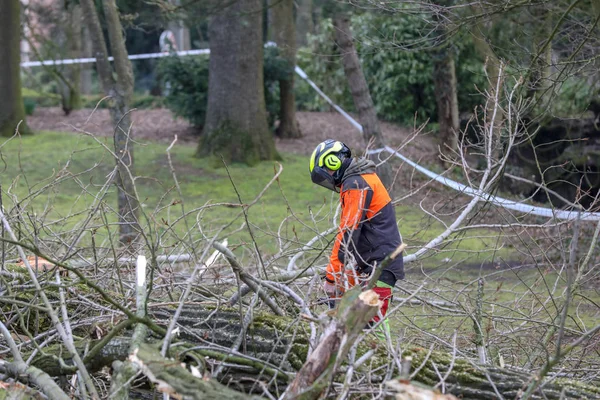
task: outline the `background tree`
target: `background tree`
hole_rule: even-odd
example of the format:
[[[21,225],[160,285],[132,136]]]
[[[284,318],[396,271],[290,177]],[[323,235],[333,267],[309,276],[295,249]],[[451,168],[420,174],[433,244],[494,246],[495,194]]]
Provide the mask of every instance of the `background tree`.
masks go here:
[[[334,11],[333,22],[335,39],[340,51],[343,67],[358,115],[359,121],[362,126],[362,133],[366,145],[371,142],[375,148],[380,148],[384,146],[384,140],[377,116],[376,110],[364,75],[361,66],[353,41],[349,16],[344,12],[338,9]],[[385,163],[378,167],[377,172],[386,187],[390,188],[392,181],[392,173],[390,165]],[[376,160],[377,156],[372,156]]]
[[[66,53],[67,58],[79,58],[83,56],[82,52],[83,48],[82,12],[80,3],[71,0],[67,0],[64,5],[62,30],[64,30]],[[63,106],[64,111],[68,114],[71,110],[81,108],[81,64],[67,65],[65,73],[66,80],[60,80],[63,100],[65,99]]]
[[[102,3],[107,24],[112,56],[114,57],[114,71],[108,60],[108,53],[99,18],[93,0],[82,0],[81,4],[89,30],[98,73],[103,91],[106,95],[111,97],[109,101],[111,117],[115,126],[114,137],[114,147],[117,160],[118,172],[116,183],[118,194],[119,224],[119,234],[122,243],[128,243],[136,236],[138,208],[139,204],[134,192],[134,188],[131,173],[134,164],[133,149],[133,142],[131,138],[131,120],[129,112],[129,106],[133,92],[133,74],[123,36],[123,31],[116,5],[115,0],[103,0]]]
[[[296,17],[295,26],[296,24],[296,43],[298,47],[305,46],[308,42],[308,34],[314,33],[313,12],[313,0],[299,0],[295,2],[297,4]]]
[[[441,153],[448,156],[457,149],[457,144],[459,128],[459,110],[457,92],[457,82],[455,64],[453,50],[451,43],[448,39],[448,34],[446,26],[449,20],[447,7],[453,6],[453,0],[439,0],[434,9],[434,18],[437,28],[437,47],[433,55],[434,61],[433,76],[438,118]]]
[[[296,107],[294,93],[294,79],[295,75],[294,68],[296,64],[296,44],[294,14],[294,0],[270,0],[273,38],[277,44],[281,55],[287,62],[289,70],[286,79],[279,80],[280,94],[280,101],[279,124],[276,133],[279,137],[286,138],[296,138],[301,137],[301,132],[295,115]]]
[[[270,160],[278,158],[272,134],[268,129],[263,82],[262,0],[239,0],[217,12],[212,18],[209,27],[210,49],[208,103],[206,120],[197,153],[200,156],[223,156],[226,161],[253,164],[261,160]]]
[[[21,36],[20,23],[21,19],[20,14],[21,5],[19,0],[0,0],[0,37],[2,37],[2,43],[0,46],[0,93],[2,93],[0,100],[0,136],[12,136],[19,122],[24,120],[25,115],[21,91],[20,64],[20,40]],[[23,122],[19,128],[20,133],[28,133],[27,125]]]

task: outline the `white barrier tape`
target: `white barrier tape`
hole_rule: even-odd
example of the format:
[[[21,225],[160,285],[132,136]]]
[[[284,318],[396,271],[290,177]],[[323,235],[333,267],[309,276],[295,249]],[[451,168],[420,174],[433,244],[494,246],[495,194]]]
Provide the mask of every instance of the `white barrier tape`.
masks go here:
[[[529,215],[533,215],[564,220],[576,220],[581,213],[581,220],[590,221],[600,221],[600,213],[559,210],[534,206],[494,196],[489,194],[467,186],[442,176],[419,165],[402,155],[389,146],[385,146],[385,148],[368,151],[369,154],[377,154],[386,151],[396,156],[420,172],[434,180],[457,191],[468,195],[472,197],[477,197],[483,200],[504,208],[516,211]]]
[[[33,67],[45,65],[69,65],[74,64],[95,63],[97,58],[78,58],[76,59],[71,59],[49,60],[25,62],[21,63],[21,67]],[[151,53],[131,55],[127,56],[131,60],[161,58],[173,55],[173,53],[164,53]],[[210,54],[210,49],[196,49],[198,50],[181,51],[175,52],[179,56],[195,55],[206,54]],[[109,61],[113,61],[114,57],[109,57]]]
[[[295,72],[302,78],[322,97],[334,108],[341,114],[354,126],[360,131],[362,132],[363,130],[362,126],[347,113],[340,107],[336,104],[323,92],[320,89],[313,81],[309,79],[306,73],[298,66],[295,67]]]
[[[495,205],[527,214],[565,220],[575,220],[581,213],[581,220],[592,221],[600,221],[600,213],[557,210],[533,206],[487,194],[442,176],[423,167],[407,158],[388,146],[384,148],[369,151],[369,154],[376,154],[386,151],[394,155],[428,177],[455,190],[473,197],[478,197]],[[362,126],[340,107],[331,100],[307,75],[300,67],[296,65],[295,72],[303,79],[323,98],[355,127],[362,132]],[[62,65],[88,63],[96,63],[96,58],[81,58],[77,59],[47,60],[21,63],[21,67],[31,67],[45,65]],[[170,56],[174,53],[162,53],[133,54],[127,57],[132,60],[159,58]],[[210,54],[210,49],[197,49],[199,50],[179,51],[175,53],[179,56]],[[113,61],[113,57],[109,57],[109,61]]]

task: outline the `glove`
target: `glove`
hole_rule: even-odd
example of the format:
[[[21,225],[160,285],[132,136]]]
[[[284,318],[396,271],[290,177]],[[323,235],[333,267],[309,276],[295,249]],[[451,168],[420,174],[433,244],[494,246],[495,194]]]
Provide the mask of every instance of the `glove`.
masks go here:
[[[337,287],[334,283],[328,282],[330,281],[325,280],[323,284],[323,288],[326,293],[329,297],[337,297]]]

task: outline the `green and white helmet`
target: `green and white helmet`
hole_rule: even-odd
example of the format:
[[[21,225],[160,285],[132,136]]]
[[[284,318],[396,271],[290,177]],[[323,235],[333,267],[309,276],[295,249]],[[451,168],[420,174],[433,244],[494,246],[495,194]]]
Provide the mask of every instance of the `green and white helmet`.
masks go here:
[[[351,158],[351,151],[343,142],[327,139],[316,147],[310,158],[309,168],[312,182],[333,191],[339,192],[339,188],[344,171],[348,165]]]

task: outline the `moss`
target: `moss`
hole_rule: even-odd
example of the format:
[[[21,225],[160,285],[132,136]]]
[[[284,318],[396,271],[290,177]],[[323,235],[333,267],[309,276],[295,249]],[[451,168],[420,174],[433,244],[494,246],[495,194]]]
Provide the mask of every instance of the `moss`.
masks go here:
[[[238,162],[253,166],[259,162],[265,160],[280,160],[281,158],[275,150],[274,143],[272,139],[268,143],[264,143],[259,132],[254,132],[241,128],[231,121],[224,121],[215,129],[210,132],[206,132],[201,139],[197,151],[198,157],[210,157],[212,166],[222,166],[221,156],[226,163],[234,163]]]

